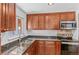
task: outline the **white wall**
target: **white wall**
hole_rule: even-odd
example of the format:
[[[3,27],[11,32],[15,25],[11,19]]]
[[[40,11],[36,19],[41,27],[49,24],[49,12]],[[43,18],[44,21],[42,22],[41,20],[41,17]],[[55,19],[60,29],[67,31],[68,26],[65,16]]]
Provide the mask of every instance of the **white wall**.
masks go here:
[[[32,35],[41,36],[57,36],[57,30],[30,30],[32,31],[28,31],[28,35]]]
[[[19,17],[16,17],[16,30],[14,31],[6,31],[8,32],[1,33],[1,45],[3,45],[12,41],[16,39],[12,39],[19,36],[18,33],[18,21],[17,23],[18,19],[17,18]],[[23,18],[22,21],[22,25],[23,23],[22,28],[22,34],[23,34],[27,35],[26,26],[26,13],[24,13],[17,5],[16,8],[16,16],[19,16]]]
[[[23,34],[27,35],[26,26],[26,14],[22,9],[17,6],[16,11],[16,16],[18,16],[22,17],[22,34]],[[16,28],[17,30],[16,31],[18,32],[18,24]],[[18,21],[18,17],[16,17],[16,21]]]

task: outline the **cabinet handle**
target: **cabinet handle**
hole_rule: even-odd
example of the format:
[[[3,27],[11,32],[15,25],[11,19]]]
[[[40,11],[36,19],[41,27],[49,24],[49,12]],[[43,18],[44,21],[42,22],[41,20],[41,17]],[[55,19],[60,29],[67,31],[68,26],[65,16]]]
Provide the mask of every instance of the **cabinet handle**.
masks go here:
[[[7,29],[6,29],[7,31],[9,30]]]
[[[9,29],[4,29],[4,31],[7,31]]]
[[[3,30],[6,31],[6,29]]]

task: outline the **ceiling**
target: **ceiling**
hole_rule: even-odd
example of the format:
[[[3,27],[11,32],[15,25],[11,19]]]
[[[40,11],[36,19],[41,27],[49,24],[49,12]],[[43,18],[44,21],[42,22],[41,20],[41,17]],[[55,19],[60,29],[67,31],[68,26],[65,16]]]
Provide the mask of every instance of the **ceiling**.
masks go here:
[[[77,6],[79,6],[79,4],[77,3],[52,3],[54,4],[50,6],[50,5],[47,4],[49,3],[17,3],[17,7],[18,6],[22,9],[27,13],[41,13],[48,12],[52,12],[65,11],[72,11],[76,10]]]

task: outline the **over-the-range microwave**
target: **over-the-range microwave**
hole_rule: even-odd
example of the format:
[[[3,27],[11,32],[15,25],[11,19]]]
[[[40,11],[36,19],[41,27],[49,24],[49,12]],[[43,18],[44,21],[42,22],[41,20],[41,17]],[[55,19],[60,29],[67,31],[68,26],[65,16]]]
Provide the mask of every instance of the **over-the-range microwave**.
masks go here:
[[[60,29],[76,29],[76,23],[77,25],[76,21],[60,21]]]

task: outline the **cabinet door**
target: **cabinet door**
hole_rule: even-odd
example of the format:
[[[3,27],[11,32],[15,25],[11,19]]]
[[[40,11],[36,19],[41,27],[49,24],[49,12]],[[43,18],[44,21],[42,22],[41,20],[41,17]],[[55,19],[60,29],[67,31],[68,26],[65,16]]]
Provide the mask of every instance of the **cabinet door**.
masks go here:
[[[55,47],[56,49],[55,48],[56,54],[56,55],[60,55],[61,53],[61,42],[57,41],[56,43],[55,41]]]
[[[75,20],[75,12],[63,12],[65,13],[60,13],[60,20],[71,21]]]
[[[1,8],[1,2],[0,5],[0,55],[1,53],[1,11],[2,13]]]
[[[26,52],[25,54],[31,55],[32,53],[31,48],[29,48]]]
[[[46,41],[45,42],[45,54],[48,55],[55,55],[55,42],[53,41],[48,41],[50,40]]]
[[[60,24],[59,18],[59,14],[57,12],[56,14],[52,14],[51,17],[51,21],[53,19],[53,23],[51,22],[51,26],[52,24],[55,30],[59,30]]]
[[[0,33],[1,31],[1,11],[2,13],[1,6],[2,6],[0,2]]]
[[[75,12],[68,12],[67,15],[67,20],[74,21],[75,19]]]
[[[6,31],[15,30],[16,28],[16,17],[15,13],[16,15],[15,8],[15,4],[13,3],[2,3],[1,6],[1,10],[0,8],[1,12],[1,30],[2,32]]]
[[[40,40],[38,42],[37,48],[38,47],[37,51],[38,49],[37,54],[40,55],[45,55],[45,43],[44,42],[46,41]]]
[[[35,41],[35,42],[31,44],[29,48],[28,47],[27,51],[26,51],[22,54],[27,55],[25,54],[32,55],[36,55],[36,49],[37,45],[36,47],[37,41]]]
[[[43,15],[39,15],[39,24],[38,22],[39,26],[39,30],[44,30],[45,28],[45,16]]]
[[[15,4],[13,3],[9,3],[9,23],[8,21],[9,25],[9,30],[13,31],[14,30],[16,29],[16,17],[15,13],[16,15],[15,8]]]
[[[38,15],[31,15],[33,16],[32,21],[32,28],[33,30],[37,30],[38,28]]]
[[[1,8],[2,10],[0,11],[2,11],[1,15],[2,13],[1,17],[2,15],[1,19],[2,17],[1,22],[1,30],[2,32],[6,31],[6,14],[5,16],[6,10],[6,5],[7,4],[3,3]]]
[[[49,30],[49,25],[50,21],[49,23],[50,17],[49,15],[45,15],[45,29],[48,30]]]
[[[6,3],[6,12],[5,10],[6,14],[5,12],[6,19],[5,21],[6,23],[6,31],[10,30],[9,29],[9,5],[10,4]]]
[[[55,30],[53,29],[58,30],[59,28],[59,14],[49,14],[45,16],[45,20],[46,24],[45,22],[45,28],[49,30]]]
[[[37,48],[36,44],[37,46],[37,41],[35,41],[32,45],[31,50],[32,48],[31,52],[32,50],[32,55],[36,55],[36,46]]]
[[[12,12],[13,10],[12,15],[12,31],[16,30],[16,4],[15,3],[11,3],[13,9]]]
[[[27,15],[27,25],[26,26],[28,27],[25,27],[29,30],[33,29],[32,28],[32,17],[34,16],[30,15]]]

